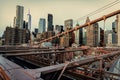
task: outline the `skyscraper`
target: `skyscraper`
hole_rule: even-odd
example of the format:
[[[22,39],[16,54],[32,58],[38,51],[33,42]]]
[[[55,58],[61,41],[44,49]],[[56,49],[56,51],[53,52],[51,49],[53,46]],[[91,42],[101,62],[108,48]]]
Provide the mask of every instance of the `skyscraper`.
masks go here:
[[[40,18],[39,23],[39,30],[38,28],[39,32],[40,33],[46,32],[45,31],[46,24],[45,26],[46,22],[44,18]]]
[[[28,43],[30,39],[30,34],[28,30],[24,29],[19,29],[18,27],[14,28],[10,27],[6,27],[6,29],[4,33],[5,37],[5,45],[18,45]]]
[[[14,17],[13,26],[14,27],[16,27],[16,17]]]
[[[113,32],[117,33],[117,21],[116,19],[113,23],[112,21],[112,28]]]
[[[37,35],[38,32],[38,28],[35,28],[34,31]]]
[[[23,21],[24,11],[24,7],[22,6],[17,5],[16,8],[16,27],[21,28],[23,28]]]
[[[28,29],[28,21],[27,23],[24,19],[23,24],[23,29]]]
[[[103,29],[101,27],[100,30],[100,41],[99,45],[102,46],[106,45],[105,44],[104,39],[104,34],[105,34]]]
[[[73,45],[71,44],[75,42],[75,36],[74,32],[71,32],[65,35],[66,40],[65,45],[66,43],[66,47]],[[71,19],[67,19],[69,20],[65,20],[64,23],[65,27],[65,31],[72,29],[73,25],[73,20]],[[68,44],[68,45],[67,46],[67,44]]]
[[[116,46],[120,46],[120,14],[117,14],[116,19],[112,24],[112,32],[113,30],[112,39],[112,43],[118,45]]]
[[[117,21],[116,19],[117,25],[117,37],[118,41],[117,39],[118,43],[118,46],[120,46],[120,14],[117,15]]]
[[[48,27],[47,31],[53,31],[54,27],[53,29],[53,15],[52,14],[48,14]]]
[[[83,45],[86,45],[87,43],[87,32],[86,28],[83,28],[83,42],[82,40]]]
[[[31,32],[31,17],[30,10],[29,10],[27,15],[28,19],[28,28]]]
[[[69,20],[66,20],[64,21],[65,29],[66,32],[67,28],[70,28],[68,29],[73,28],[73,20],[71,19],[67,19]]]
[[[87,34],[87,45],[90,46],[96,46],[94,47],[98,46],[99,42],[98,44],[98,27],[99,27],[98,23],[93,23],[95,24],[92,24],[87,27],[86,28],[87,32],[86,36]],[[89,16],[88,18],[87,16],[86,23],[90,22]]]
[[[56,34],[59,33],[63,32],[63,26],[61,25],[55,25],[55,30],[54,30]]]
[[[83,28],[80,28],[79,31],[79,44],[82,45],[83,45]]]

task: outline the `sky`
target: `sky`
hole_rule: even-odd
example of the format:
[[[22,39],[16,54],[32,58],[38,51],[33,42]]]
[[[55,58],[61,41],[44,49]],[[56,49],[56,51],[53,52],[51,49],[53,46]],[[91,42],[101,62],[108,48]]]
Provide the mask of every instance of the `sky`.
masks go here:
[[[64,25],[64,21],[68,19],[73,19],[75,24],[76,23],[79,22],[77,23],[83,24],[81,20],[79,20],[79,18],[92,12],[116,0],[0,0],[0,36],[2,35],[4,30],[5,30],[6,26],[13,26],[13,20],[16,15],[16,5],[19,5],[24,6],[24,20],[27,20],[27,14],[29,9],[32,17],[32,30],[34,30],[34,28],[38,28],[38,23],[40,18],[46,18],[47,21],[47,17],[48,13],[54,14],[53,15],[53,25]],[[120,3],[116,5],[95,15],[94,16],[90,16],[91,18],[92,19],[99,18],[97,17],[102,16],[109,13],[120,9]],[[115,20],[113,19],[109,20],[111,21],[111,22]]]

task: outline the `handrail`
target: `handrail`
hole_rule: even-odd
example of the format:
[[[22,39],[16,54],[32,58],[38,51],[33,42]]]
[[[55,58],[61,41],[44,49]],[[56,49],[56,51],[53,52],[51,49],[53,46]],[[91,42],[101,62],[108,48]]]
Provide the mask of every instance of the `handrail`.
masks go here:
[[[8,76],[0,66],[0,74],[2,74],[3,78],[3,80],[10,80],[10,78]]]

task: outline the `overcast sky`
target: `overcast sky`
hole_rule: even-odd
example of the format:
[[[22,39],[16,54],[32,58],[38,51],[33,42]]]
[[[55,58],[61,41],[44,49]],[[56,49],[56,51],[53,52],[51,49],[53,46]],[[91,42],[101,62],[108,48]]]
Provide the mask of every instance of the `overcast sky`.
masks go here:
[[[75,22],[79,22],[80,23],[79,19],[78,21],[77,20],[77,19],[85,15],[98,9],[99,8],[103,7],[103,6],[108,4],[116,0],[0,0],[0,34],[2,34],[8,24],[8,26],[11,25],[12,27],[13,23],[14,16],[16,16],[16,5],[19,5],[24,6],[24,20],[26,20],[28,9],[30,9],[30,12],[32,16],[32,30],[36,27],[38,27],[38,23],[40,18],[46,18],[47,20],[47,14],[49,13],[53,14],[53,19],[54,19],[53,21],[54,25],[59,24],[59,25],[63,25],[64,24],[64,20],[69,19],[73,19],[74,21]],[[98,14],[94,17],[93,17],[94,19],[98,17],[98,15],[101,16],[105,14],[107,14],[116,10],[120,9],[120,4],[118,4],[114,6],[113,7],[106,10]]]

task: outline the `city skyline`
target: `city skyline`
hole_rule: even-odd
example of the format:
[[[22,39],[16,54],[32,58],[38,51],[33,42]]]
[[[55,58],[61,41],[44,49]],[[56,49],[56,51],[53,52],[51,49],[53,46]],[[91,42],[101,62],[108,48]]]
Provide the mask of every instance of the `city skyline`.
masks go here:
[[[53,16],[53,25],[57,25],[58,24],[62,25],[64,24],[64,20],[69,19],[77,20],[79,18],[102,7],[103,6],[110,3],[111,2],[116,1],[114,0],[105,0],[107,1],[100,0],[96,0],[98,1],[94,0],[89,1],[81,0],[73,0],[75,1],[69,0],[70,1],[66,0],[51,0],[53,1],[45,0],[35,0],[37,1],[28,0],[22,1],[18,0],[20,1],[12,0],[13,1],[5,0],[1,0],[0,3],[0,9],[2,13],[1,12],[0,19],[0,32],[1,36],[6,27],[7,26],[11,26],[9,25],[13,26],[13,20],[16,13],[16,5],[19,5],[24,7],[24,20],[27,20],[27,16],[26,16],[28,12],[29,9],[31,12],[32,19],[32,23],[31,28],[32,26],[32,32],[34,28],[38,27],[39,18],[46,18],[47,20],[47,14],[53,14],[54,18]],[[120,8],[118,7],[120,6],[116,5],[115,6],[109,9],[104,12],[100,13],[101,15],[99,16],[107,14],[109,11],[109,13],[118,9]],[[79,23],[81,23],[80,21]]]

